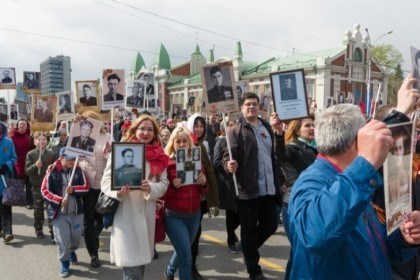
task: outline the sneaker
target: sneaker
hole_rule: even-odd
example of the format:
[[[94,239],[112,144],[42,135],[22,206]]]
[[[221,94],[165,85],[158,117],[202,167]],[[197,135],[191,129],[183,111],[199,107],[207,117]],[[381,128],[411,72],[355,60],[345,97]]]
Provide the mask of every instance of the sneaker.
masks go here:
[[[14,238],[13,234],[7,234],[3,236],[4,239],[4,243],[8,243],[14,239]]]
[[[196,265],[194,265],[193,264],[191,273],[192,275],[192,279],[195,280],[204,280],[203,276],[200,274],[198,270]]]
[[[242,244],[240,240],[237,244],[237,248],[239,252],[242,252]]]
[[[32,205],[27,205],[26,208],[29,209],[33,209],[35,207]]]
[[[267,278],[261,273],[253,276],[250,276],[250,279],[253,280],[265,280],[269,279]]]
[[[73,253],[72,251],[70,257],[70,261],[73,265],[77,265],[79,263],[78,260],[77,255],[74,250]]]
[[[174,280],[174,276],[173,275],[171,276],[168,275],[166,270],[165,269],[164,275],[165,279],[168,280]]]
[[[239,252],[239,251],[235,244],[228,244],[228,249],[230,253],[234,254],[238,254]]]
[[[36,238],[41,239],[43,239],[45,236],[42,230],[36,230]]]
[[[61,261],[60,273],[58,274],[62,277],[65,278],[69,276],[69,270],[70,262],[68,261]]]
[[[93,256],[91,259],[91,266],[95,268],[99,268],[101,265],[101,264],[97,256]]]

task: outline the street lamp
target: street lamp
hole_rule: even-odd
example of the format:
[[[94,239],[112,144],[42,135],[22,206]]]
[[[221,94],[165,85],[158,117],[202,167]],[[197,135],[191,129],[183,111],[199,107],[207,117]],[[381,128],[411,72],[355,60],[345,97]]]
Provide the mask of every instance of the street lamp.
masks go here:
[[[371,103],[370,98],[371,77],[371,73],[372,55],[371,57],[372,52],[371,51],[377,41],[385,36],[386,36],[393,33],[393,31],[392,30],[385,33],[381,35],[375,40],[373,44],[371,44],[370,39],[370,35],[367,27],[365,30],[367,34],[368,35],[363,38],[366,46],[369,52],[368,70],[367,85],[367,86],[366,111],[367,116],[370,116]]]

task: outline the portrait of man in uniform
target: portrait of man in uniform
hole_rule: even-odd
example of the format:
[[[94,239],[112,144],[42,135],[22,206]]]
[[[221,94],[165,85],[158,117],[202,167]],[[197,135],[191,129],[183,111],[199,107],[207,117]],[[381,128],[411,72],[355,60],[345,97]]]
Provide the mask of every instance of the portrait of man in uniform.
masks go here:
[[[79,127],[80,125],[80,136],[73,137],[72,141],[71,142],[71,147],[90,152],[93,152],[95,147],[96,142],[97,141],[90,137],[90,136],[94,127],[93,123],[87,120],[85,120],[80,122]]]
[[[42,123],[49,123],[53,121],[53,112],[51,108],[50,110],[48,97],[43,97],[41,98],[35,97],[35,105],[34,120],[35,120]]]
[[[82,89],[82,94],[79,99],[79,103],[84,106],[97,106],[97,101],[96,94],[94,97],[92,94],[92,86],[89,84],[83,84]]]
[[[281,89],[280,96],[281,97],[281,101],[295,100],[297,99],[296,80],[294,75],[293,74],[290,74],[286,75],[281,75],[279,76]]]
[[[142,162],[142,160],[144,153],[138,151],[137,148],[144,149],[144,146],[133,146],[128,146],[127,144],[123,144],[119,147],[113,144],[113,166],[116,168],[113,168],[113,189],[120,189],[124,186],[128,186],[131,188],[140,188],[141,183],[143,179],[143,169],[144,158]]]
[[[143,108],[144,104],[144,92],[145,86],[143,82],[134,81],[131,90],[132,95],[127,97],[127,100],[126,105],[129,107]]]
[[[7,104],[0,104],[0,121],[4,122],[8,120]]]
[[[7,69],[3,71],[3,77],[1,81],[4,84],[9,84],[13,82],[13,80],[10,76],[10,70]]]
[[[15,104],[11,104],[10,107],[10,119],[13,120],[18,120],[18,114],[17,105]]]
[[[207,91],[208,104],[209,103],[215,103],[223,101],[228,100],[234,99],[233,91],[231,86],[229,85],[224,84],[224,78],[221,67],[219,66],[213,66],[210,70],[210,79],[213,85],[213,87]]]

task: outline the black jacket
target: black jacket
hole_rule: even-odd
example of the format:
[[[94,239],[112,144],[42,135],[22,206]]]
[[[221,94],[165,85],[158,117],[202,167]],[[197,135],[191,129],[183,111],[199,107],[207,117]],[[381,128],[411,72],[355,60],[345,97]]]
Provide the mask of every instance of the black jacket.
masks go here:
[[[258,197],[259,186],[258,185],[258,147],[256,138],[252,127],[246,121],[242,116],[236,125],[230,130],[228,130],[228,136],[230,140],[233,159],[237,161],[238,167],[236,174],[239,192],[239,199],[253,199]],[[280,196],[280,187],[284,182],[285,178],[282,172],[278,167],[277,159],[275,153],[275,141],[281,141],[280,137],[275,136],[268,123],[259,117],[259,120],[266,128],[273,143],[271,156],[276,194]],[[223,157],[223,165],[227,173],[227,162],[230,160],[228,151],[226,150]]]

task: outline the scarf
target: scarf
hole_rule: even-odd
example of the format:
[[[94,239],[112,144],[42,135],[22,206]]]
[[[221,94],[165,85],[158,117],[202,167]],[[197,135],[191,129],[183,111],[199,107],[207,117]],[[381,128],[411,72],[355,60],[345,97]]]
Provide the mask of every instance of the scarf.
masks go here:
[[[148,162],[149,160],[150,166],[150,175],[154,176],[156,175],[160,175],[165,169],[168,166],[169,162],[169,157],[165,154],[163,149],[159,143],[156,143],[152,144],[146,144],[145,147],[145,157]],[[130,142],[138,142],[137,138],[133,138]]]
[[[300,137],[298,137],[298,140],[305,143],[309,146],[315,149],[316,149],[316,144],[315,140],[308,141]]]

